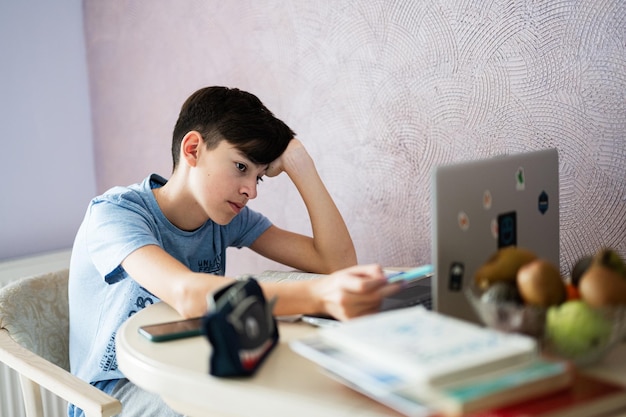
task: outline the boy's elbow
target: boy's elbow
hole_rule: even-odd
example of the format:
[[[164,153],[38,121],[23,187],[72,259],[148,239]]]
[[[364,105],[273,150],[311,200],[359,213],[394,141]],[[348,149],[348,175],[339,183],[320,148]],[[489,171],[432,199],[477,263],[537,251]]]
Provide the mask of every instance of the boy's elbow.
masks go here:
[[[326,269],[326,273],[331,273],[341,269],[343,269],[357,265],[358,261],[354,247],[348,248],[342,251],[339,251],[334,254],[332,262],[328,262]]]
[[[358,261],[355,249],[352,246],[351,250],[347,251],[344,256],[344,260],[345,266],[344,264],[343,268],[354,266],[358,264]]]

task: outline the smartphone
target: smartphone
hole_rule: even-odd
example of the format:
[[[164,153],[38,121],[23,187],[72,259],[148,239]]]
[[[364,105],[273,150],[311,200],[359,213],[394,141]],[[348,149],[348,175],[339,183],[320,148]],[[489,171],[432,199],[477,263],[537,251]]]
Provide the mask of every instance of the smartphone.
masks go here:
[[[142,326],[138,329],[139,333],[154,342],[159,342],[197,336],[202,334],[202,317],[169,322]]]
[[[387,281],[389,283],[393,283],[403,281],[407,283],[412,283],[421,280],[425,278],[432,277],[434,270],[433,265],[427,264],[407,271],[398,272],[394,272],[386,275]]]
[[[316,327],[322,327],[320,328],[331,327],[339,327],[342,323],[332,317],[328,316],[304,315],[302,315],[301,320],[306,323]]]

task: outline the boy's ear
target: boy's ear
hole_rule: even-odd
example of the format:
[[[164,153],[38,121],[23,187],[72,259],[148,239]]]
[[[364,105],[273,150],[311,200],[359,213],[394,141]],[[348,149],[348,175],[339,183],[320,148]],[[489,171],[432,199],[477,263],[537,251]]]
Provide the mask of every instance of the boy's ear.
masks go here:
[[[196,131],[190,131],[183,137],[181,145],[181,157],[186,161],[189,166],[195,167],[197,163],[198,159],[198,152],[200,148],[204,143],[200,134]]]

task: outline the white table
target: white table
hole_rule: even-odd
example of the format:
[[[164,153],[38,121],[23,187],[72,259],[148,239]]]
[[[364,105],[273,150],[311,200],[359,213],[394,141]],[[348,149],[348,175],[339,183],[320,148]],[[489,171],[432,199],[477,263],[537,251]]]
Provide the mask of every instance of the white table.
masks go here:
[[[133,316],[121,327],[116,336],[117,359],[121,370],[129,379],[146,390],[158,393],[175,411],[194,417],[213,416],[297,416],[301,417],[338,416],[354,417],[399,416],[396,412],[346,387],[323,374],[316,365],[292,351],[288,345],[289,341],[314,333],[316,329],[304,323],[279,323],[280,342],[253,377],[232,379],[218,378],[208,375],[210,345],[203,336],[161,343],[150,342],[138,333],[137,328],[142,325],[177,320],[181,317],[170,307],[164,303],[158,303],[144,309]],[[601,363],[585,371],[626,385],[626,344],[622,344],[608,355]]]
[[[212,416],[312,416],[361,416],[365,417],[386,416],[401,416],[392,410],[364,396],[353,391],[323,374],[316,365],[292,351],[288,345],[288,341],[313,333],[316,329],[304,323],[279,323],[280,342],[253,377],[232,379],[212,377],[208,372],[210,345],[204,336],[159,343],[150,342],[136,331],[141,325],[177,320],[181,317],[170,307],[164,303],[158,303],[142,310],[130,318],[119,330],[116,337],[116,348],[118,364],[126,377],[146,390],[158,393],[176,411],[193,417]]]

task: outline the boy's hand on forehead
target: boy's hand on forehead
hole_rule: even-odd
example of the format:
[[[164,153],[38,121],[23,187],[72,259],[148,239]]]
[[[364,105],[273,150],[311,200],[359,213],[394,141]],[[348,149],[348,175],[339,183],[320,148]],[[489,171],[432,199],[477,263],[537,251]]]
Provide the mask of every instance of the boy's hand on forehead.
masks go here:
[[[282,155],[268,165],[265,176],[270,177],[274,177],[285,171],[289,173],[289,169],[293,168],[298,166],[302,158],[306,158],[310,161],[310,157],[301,141],[295,138],[293,138],[289,143]]]

